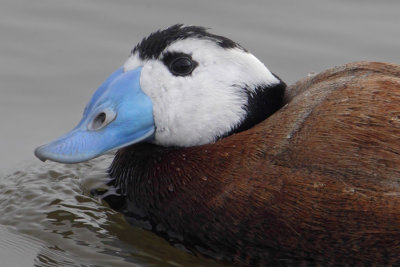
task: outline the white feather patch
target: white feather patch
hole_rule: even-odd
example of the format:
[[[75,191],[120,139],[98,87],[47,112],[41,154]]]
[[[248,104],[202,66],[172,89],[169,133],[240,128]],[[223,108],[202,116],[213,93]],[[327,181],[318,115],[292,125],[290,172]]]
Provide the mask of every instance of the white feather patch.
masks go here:
[[[154,119],[156,126],[155,143],[164,146],[194,146],[214,142],[216,138],[230,131],[244,119],[246,115],[245,105],[247,104],[247,90],[254,91],[258,85],[272,85],[280,82],[256,57],[238,48],[225,49],[217,45],[213,40],[190,38],[173,42],[164,52],[179,52],[191,55],[193,60],[197,61],[198,65],[191,75],[185,77],[172,75],[166,66],[159,60],[153,60],[141,61],[137,55],[132,55],[127,61],[124,66],[125,71],[131,70],[143,65],[140,83],[142,90],[152,99]]]

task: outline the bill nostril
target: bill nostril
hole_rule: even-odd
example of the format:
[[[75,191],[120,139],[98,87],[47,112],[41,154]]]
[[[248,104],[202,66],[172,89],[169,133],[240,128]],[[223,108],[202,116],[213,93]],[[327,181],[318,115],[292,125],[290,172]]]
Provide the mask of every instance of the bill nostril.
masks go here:
[[[102,112],[98,114],[93,121],[92,126],[93,130],[99,129],[104,123],[106,119],[106,113],[104,112]]]
[[[95,116],[95,117],[88,127],[88,130],[90,130],[94,131],[99,130],[105,127],[106,126],[116,118],[116,113],[110,109],[105,109],[107,110],[102,111]]]

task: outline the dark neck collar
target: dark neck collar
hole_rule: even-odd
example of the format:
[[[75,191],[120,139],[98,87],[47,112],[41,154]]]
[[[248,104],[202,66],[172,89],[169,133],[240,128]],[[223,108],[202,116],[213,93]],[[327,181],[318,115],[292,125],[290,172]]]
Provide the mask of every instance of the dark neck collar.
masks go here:
[[[238,125],[230,132],[223,136],[224,137],[228,136],[234,133],[238,133],[249,129],[261,122],[270,116],[278,110],[284,105],[284,97],[285,93],[286,85],[280,78],[274,75],[280,82],[278,84],[268,85],[260,85],[256,87],[256,89],[251,92],[248,90],[246,90],[248,97],[248,101],[246,107],[246,116],[242,122]]]

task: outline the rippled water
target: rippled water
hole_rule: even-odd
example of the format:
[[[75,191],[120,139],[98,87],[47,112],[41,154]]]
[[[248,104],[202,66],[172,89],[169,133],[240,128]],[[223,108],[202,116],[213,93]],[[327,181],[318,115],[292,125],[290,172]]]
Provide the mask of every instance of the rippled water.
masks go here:
[[[109,208],[103,203],[89,194],[91,189],[101,187],[107,179],[104,169],[97,166],[108,166],[113,156],[108,155],[87,163],[72,166],[50,163],[29,166],[4,177],[0,181],[0,209],[2,213],[0,219],[0,257],[12,266],[134,266],[148,265],[171,266],[218,265],[211,260],[200,258],[170,246],[167,242],[151,233],[131,226],[126,223],[122,215]]]
[[[133,45],[154,30],[179,22],[202,25],[213,28],[213,32],[230,37],[254,53],[276,74],[289,83],[301,78],[313,71],[317,71],[355,60],[373,60],[400,63],[400,2],[363,0],[245,1],[240,0],[224,1],[209,0],[201,1],[173,0],[169,1],[91,0],[0,0],[0,112],[1,116],[0,139],[0,266],[174,266],[209,266],[218,265],[214,261],[195,256],[173,247],[152,233],[128,225],[120,215],[89,194],[90,189],[101,185],[106,178],[105,171],[112,157],[108,155],[84,164],[68,165],[41,162],[33,158],[32,152],[35,147],[69,130],[79,121],[83,108],[94,90],[113,70],[121,66]]]

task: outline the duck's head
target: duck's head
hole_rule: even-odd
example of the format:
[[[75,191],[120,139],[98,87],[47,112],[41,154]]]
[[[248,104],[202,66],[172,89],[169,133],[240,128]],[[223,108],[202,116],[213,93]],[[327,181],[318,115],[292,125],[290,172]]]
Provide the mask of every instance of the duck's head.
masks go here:
[[[273,74],[255,57],[238,44],[227,38],[209,33],[204,27],[175,25],[164,30],[155,32],[140,42],[132,51],[130,56],[123,66],[112,74],[96,91],[84,111],[82,120],[74,129],[62,137],[46,145],[38,147],[35,151],[35,155],[42,160],[50,160],[66,163],[75,163],[89,160],[106,152],[140,142],[149,142],[164,146],[188,147],[214,142],[233,133],[245,130],[263,120],[282,106],[285,84]]]

